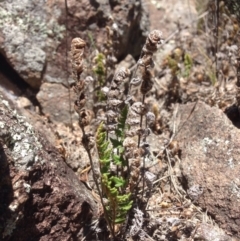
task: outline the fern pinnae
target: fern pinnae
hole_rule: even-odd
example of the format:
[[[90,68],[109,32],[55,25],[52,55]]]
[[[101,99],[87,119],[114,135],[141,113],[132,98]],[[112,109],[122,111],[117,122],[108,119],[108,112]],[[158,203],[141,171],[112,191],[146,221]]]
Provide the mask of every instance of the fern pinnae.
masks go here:
[[[128,110],[126,105],[122,110],[118,118],[117,127],[115,131],[115,137],[110,138],[110,143],[107,139],[107,134],[103,127],[103,123],[101,123],[98,129],[97,134],[97,146],[98,150],[101,169],[102,177],[101,183],[102,183],[103,196],[107,198],[109,202],[106,206],[106,209],[112,224],[113,230],[116,224],[120,224],[125,221],[125,218],[129,210],[131,209],[133,201],[131,199],[131,193],[126,193],[126,186],[129,182],[123,178],[124,174],[123,175],[124,169],[127,165],[124,156],[124,152],[123,143],[125,136],[126,122]],[[121,168],[121,172],[115,172],[111,170],[111,164]]]
[[[77,96],[75,104],[75,109],[79,116],[79,124],[82,130],[83,135],[82,142],[88,154],[91,166],[94,181],[100,196],[102,206],[105,218],[113,239],[116,237],[116,226],[125,222],[129,212],[133,205],[133,199],[138,197],[138,185],[141,179],[141,166],[145,167],[145,159],[149,153],[147,140],[147,136],[151,133],[149,130],[155,121],[155,114],[148,112],[146,102],[147,93],[152,89],[154,77],[151,69],[154,65],[152,57],[158,46],[161,41],[161,31],[155,30],[149,34],[141,54],[137,67],[138,76],[134,77],[130,83],[130,91],[132,86],[139,87],[138,90],[141,94],[141,101],[134,101],[133,95],[128,96],[125,102],[122,97],[122,90],[124,79],[130,76],[130,70],[122,68],[116,72],[109,87],[105,87],[101,89],[106,98],[106,102],[105,117],[101,118],[107,121],[98,126],[95,140],[94,135],[84,128],[91,123],[92,113],[86,106],[87,99],[84,93],[88,86],[86,79],[81,81],[80,76],[83,70],[83,54],[86,43],[82,39],[78,38],[74,39],[71,46],[73,74],[76,84],[74,89]],[[106,74],[104,66],[103,56],[99,55],[97,60],[98,66],[95,70],[98,75],[102,77],[99,81],[100,87],[105,83],[103,75]],[[97,147],[98,157],[100,169],[100,183],[94,167],[92,152],[94,147]],[[143,190],[145,184],[143,179]],[[139,226],[141,229],[142,223]]]

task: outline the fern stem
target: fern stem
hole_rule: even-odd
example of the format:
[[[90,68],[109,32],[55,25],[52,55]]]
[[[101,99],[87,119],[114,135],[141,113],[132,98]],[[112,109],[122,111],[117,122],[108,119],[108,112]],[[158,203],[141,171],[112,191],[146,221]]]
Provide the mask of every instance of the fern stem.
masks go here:
[[[111,225],[111,222],[108,215],[107,216],[107,211],[103,201],[103,196],[100,188],[98,183],[97,176],[94,169],[94,165],[91,153],[87,145],[84,145],[84,147],[87,152],[89,158],[92,171],[94,182],[96,186],[97,190],[99,194],[101,203],[104,210],[104,216],[107,223],[109,227],[111,235],[112,235],[113,239],[115,239],[115,236],[114,229]],[[85,134],[84,126],[80,125],[83,135],[83,140],[86,136],[86,132]],[[84,144],[84,141],[83,142]]]
[[[142,128],[143,119],[143,115],[141,112],[140,119],[140,128]],[[140,147],[141,137],[140,133],[138,136],[138,149]],[[145,95],[143,95],[142,100],[143,105],[145,101]]]

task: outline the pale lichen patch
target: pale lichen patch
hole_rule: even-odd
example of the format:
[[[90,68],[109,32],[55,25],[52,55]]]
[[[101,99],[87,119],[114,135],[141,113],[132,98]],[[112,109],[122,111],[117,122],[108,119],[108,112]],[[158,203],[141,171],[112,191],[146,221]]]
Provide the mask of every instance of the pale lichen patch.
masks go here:
[[[22,169],[27,168],[31,168],[34,163],[39,160],[35,157],[42,146],[39,141],[38,137],[37,137],[33,128],[28,122],[26,122],[25,118],[17,114],[16,110],[11,111],[6,101],[5,105],[7,108],[2,106],[5,101],[1,99],[0,95],[0,104],[2,104],[1,110],[5,111],[3,115],[6,117],[1,118],[0,125],[0,130],[1,130],[0,134],[4,142],[11,152],[12,158],[14,161],[14,166]]]
[[[205,137],[203,140],[202,144],[204,153],[207,153],[208,147],[210,145],[213,143],[213,140],[208,137]]]
[[[4,100],[2,100],[2,102],[5,106],[9,107],[9,105],[8,101]]]
[[[12,212],[15,212],[18,207],[18,205],[14,202],[15,203],[11,203],[8,207]]]
[[[13,141],[18,141],[22,139],[22,136],[19,134],[17,133],[12,136]]]
[[[0,128],[4,128],[5,127],[5,123],[1,121],[0,122]]]
[[[238,178],[236,179],[235,180],[231,182],[230,189],[231,193],[237,197],[238,201],[240,201],[240,181]]]
[[[26,192],[29,193],[30,193],[31,189],[31,186],[29,184],[25,183],[23,183],[23,187],[24,186]]]
[[[233,169],[235,165],[233,161],[233,160],[232,156],[231,158],[227,160],[228,164],[229,167]]]

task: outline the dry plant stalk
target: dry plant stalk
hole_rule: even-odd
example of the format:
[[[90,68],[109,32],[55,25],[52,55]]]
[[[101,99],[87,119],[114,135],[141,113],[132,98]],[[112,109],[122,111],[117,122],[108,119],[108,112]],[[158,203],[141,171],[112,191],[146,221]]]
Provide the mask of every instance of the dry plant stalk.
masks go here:
[[[98,181],[97,175],[95,171],[91,150],[95,147],[95,139],[93,134],[89,132],[87,134],[85,131],[85,127],[90,124],[92,117],[91,111],[85,108],[86,100],[84,92],[86,88],[85,81],[80,78],[81,74],[83,71],[83,56],[86,44],[86,42],[80,38],[73,38],[71,45],[71,49],[72,71],[73,77],[76,82],[75,87],[74,85],[74,90],[77,96],[74,107],[79,116],[79,124],[82,131],[82,143],[87,152],[90,162],[92,170],[93,176],[94,181],[97,188],[98,193],[100,194],[100,198],[102,206],[104,210],[104,214],[112,235],[114,238],[114,230],[111,228],[109,219],[106,214],[106,210],[101,193],[101,190]]]
[[[145,167],[145,158],[149,153],[149,145],[147,141],[147,136],[151,133],[150,129],[155,122],[155,117],[154,113],[148,111],[145,103],[145,99],[146,95],[150,92],[153,86],[153,80],[154,78],[152,69],[154,68],[153,54],[158,50],[158,46],[161,42],[161,38],[162,34],[160,30],[153,30],[148,36],[145,44],[143,47],[141,55],[138,63],[136,72],[130,83],[130,94],[129,99],[133,99],[133,94],[131,94],[136,88],[140,89],[140,92],[142,95],[141,101],[137,101],[132,104],[129,111],[127,121],[128,126],[129,124],[129,129],[125,135],[132,140],[126,138],[125,144],[126,152],[128,156],[130,165],[130,173],[129,188],[131,192],[134,190],[138,182],[140,173],[141,159],[143,159],[143,167]],[[138,140],[137,143],[132,139],[134,136],[138,136]],[[142,125],[145,119],[145,126]],[[144,182],[143,184],[143,190],[144,188]]]
[[[237,88],[236,96],[236,100],[239,112],[240,110],[240,48],[239,46],[238,54],[239,58],[238,56],[236,65],[237,71],[237,75],[236,90]]]
[[[76,82],[74,89],[75,92],[77,96],[77,100],[75,100],[75,104],[74,107],[79,116],[79,121],[80,127],[81,127],[83,131],[85,126],[89,125],[90,121],[91,121],[92,117],[91,111],[85,108],[86,100],[84,91],[86,87],[85,85],[85,81],[81,79],[80,78],[81,74],[83,71],[83,57],[84,51],[86,44],[86,42],[80,38],[75,38],[72,40],[71,47],[72,67],[72,71],[73,77]]]

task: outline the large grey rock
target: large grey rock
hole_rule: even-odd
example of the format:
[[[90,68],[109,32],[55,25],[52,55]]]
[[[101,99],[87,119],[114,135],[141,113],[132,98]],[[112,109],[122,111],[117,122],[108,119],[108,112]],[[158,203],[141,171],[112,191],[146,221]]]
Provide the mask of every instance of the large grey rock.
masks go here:
[[[220,226],[235,237],[240,238],[240,231],[239,227],[240,223],[240,136],[240,130],[236,128],[220,109],[215,107],[211,107],[202,102],[179,105],[177,118],[173,120],[177,127],[175,139],[179,143],[181,150],[181,155],[182,183],[188,194],[191,199],[210,214]]]
[[[0,14],[1,18],[0,23],[0,41],[1,43],[0,52],[4,54],[7,60],[27,83],[28,82],[32,87],[37,88],[40,86],[47,58],[46,47],[49,46],[48,33],[51,28],[60,27],[56,20],[48,21],[47,14],[45,9],[43,0],[35,2],[25,0],[23,1],[15,0],[17,1],[4,1],[0,3]],[[62,25],[60,33],[61,31],[61,35],[64,29]]]
[[[24,0],[15,0],[13,1],[0,1],[0,51],[15,70],[19,73],[22,78],[34,88],[38,89],[43,81],[67,84],[67,79],[70,72],[70,68],[69,61],[66,57],[66,51],[69,51],[72,38],[78,36],[86,40],[90,45],[101,46],[106,43],[106,26],[112,27],[114,22],[114,27],[117,31],[117,41],[113,42],[117,57],[123,57],[129,53],[135,57],[140,54],[142,44],[144,43],[145,35],[149,25],[147,14],[142,5],[141,1],[130,0],[118,1],[104,1],[70,0],[67,1],[67,12],[65,6],[65,2],[61,0],[52,1],[38,0],[40,1]],[[66,28],[67,30],[67,39],[66,36]]]

